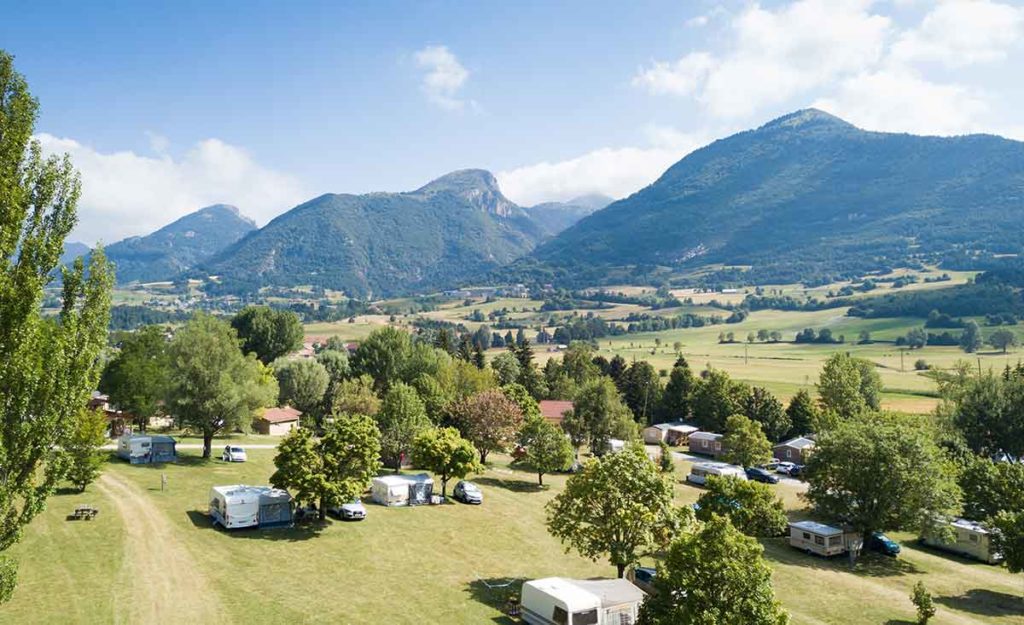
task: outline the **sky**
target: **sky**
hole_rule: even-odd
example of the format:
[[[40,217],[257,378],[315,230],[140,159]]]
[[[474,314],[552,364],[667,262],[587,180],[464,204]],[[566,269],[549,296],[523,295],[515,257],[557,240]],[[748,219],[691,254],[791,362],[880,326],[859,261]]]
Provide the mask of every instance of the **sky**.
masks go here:
[[[412,190],[452,170],[473,167],[494,171],[506,196],[524,205],[600,192],[619,199],[641,189],[693,149],[800,108],[818,107],[868,130],[944,135],[987,132],[1024,140],[1024,0],[926,0],[661,1],[369,2],[11,2],[0,25],[0,47],[10,52],[42,105],[35,135],[48,153],[70,153],[84,180],[79,223],[72,237],[89,243],[145,234],[206,204],[233,203],[261,225],[303,201],[322,194]]]

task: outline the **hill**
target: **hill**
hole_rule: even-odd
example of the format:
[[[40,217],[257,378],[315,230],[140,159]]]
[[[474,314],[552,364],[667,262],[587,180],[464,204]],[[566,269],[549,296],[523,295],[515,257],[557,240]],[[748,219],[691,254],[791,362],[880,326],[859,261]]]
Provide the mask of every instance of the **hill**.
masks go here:
[[[987,134],[945,138],[864,131],[827,113],[811,109],[787,115],[758,128],[719,140],[686,156],[646,188],[589,216],[536,249],[530,262],[519,263],[512,271],[535,271],[535,277],[579,283],[631,277],[643,279],[656,275],[712,267],[716,270],[707,279],[752,282],[823,282],[885,268],[929,261],[953,264],[995,254],[1024,252],[1024,231],[1018,225],[1024,213],[1024,144]],[[719,270],[721,265],[749,265],[748,269]]]
[[[239,210],[232,206],[220,204],[206,207],[183,217],[147,236],[131,237],[106,247],[107,258],[116,265],[116,275],[118,283],[159,281],[171,279],[234,243],[257,227],[252,220],[240,214]]]
[[[63,246],[63,251],[59,261],[61,265],[70,266],[77,258],[87,254],[92,250],[89,246],[83,243],[75,241],[66,241]]]
[[[525,208],[526,213],[544,230],[546,235],[551,236],[556,235],[585,217],[613,202],[612,198],[598,194],[592,194],[571,199],[564,202],[548,202]]]
[[[385,296],[440,288],[467,280],[471,280],[530,251],[545,233],[522,209],[502,195],[492,174],[482,170],[464,170],[450,173],[414,191],[400,193],[326,194],[297,206],[203,265],[196,275],[219,275],[219,284],[210,288],[223,292],[247,292],[266,286],[312,285],[337,290],[362,298]]]

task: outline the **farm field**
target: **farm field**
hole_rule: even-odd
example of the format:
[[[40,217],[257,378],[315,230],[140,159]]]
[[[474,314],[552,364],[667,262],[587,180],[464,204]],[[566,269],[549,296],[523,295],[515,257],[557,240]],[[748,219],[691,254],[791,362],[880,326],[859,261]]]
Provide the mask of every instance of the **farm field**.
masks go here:
[[[237,465],[201,461],[198,450],[183,450],[180,464],[160,467],[131,466],[112,460],[100,481],[83,494],[59,494],[51,499],[47,510],[27,530],[25,540],[11,551],[21,561],[19,586],[12,601],[0,612],[0,623],[98,622],[153,622],[155,614],[174,614],[182,621],[203,619],[227,623],[302,622],[389,623],[512,623],[499,612],[509,589],[486,586],[548,575],[591,577],[615,575],[612,566],[566,553],[544,528],[544,506],[564,485],[564,476],[546,476],[550,490],[537,490],[534,475],[510,469],[502,456],[483,474],[473,479],[485,490],[484,506],[452,505],[411,509],[368,506],[368,520],[356,524],[331,521],[319,531],[308,526],[287,530],[225,532],[212,529],[205,514],[207,491],[212,484],[265,483],[273,469],[273,450],[252,449],[249,463]],[[911,622],[913,609],[907,597],[913,584],[922,579],[935,595],[939,610],[935,624],[1022,623],[1021,578],[1001,569],[919,549],[909,535],[896,535],[905,549],[898,560],[867,555],[854,573],[844,560],[821,560],[790,549],[781,539],[764,540],[778,596],[798,624]],[[697,500],[700,490],[680,483],[688,463],[676,462],[676,502],[682,506]],[[779,492],[794,517],[805,515],[796,484],[779,484]],[[95,521],[68,522],[64,517],[79,503],[91,503],[102,509]],[[168,476],[168,491],[160,492],[160,474]]]

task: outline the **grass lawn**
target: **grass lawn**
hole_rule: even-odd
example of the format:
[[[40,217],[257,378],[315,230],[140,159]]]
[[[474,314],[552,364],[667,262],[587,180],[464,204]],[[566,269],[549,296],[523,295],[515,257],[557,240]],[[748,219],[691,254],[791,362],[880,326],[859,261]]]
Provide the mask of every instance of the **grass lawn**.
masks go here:
[[[615,575],[612,566],[568,554],[544,529],[544,504],[565,485],[563,476],[546,476],[549,490],[538,490],[533,475],[510,469],[500,456],[487,472],[473,479],[485,489],[485,505],[475,507],[458,504],[409,509],[368,506],[368,520],[358,523],[329,522],[325,527],[225,532],[211,528],[205,512],[208,488],[214,484],[265,483],[272,470],[273,450],[251,450],[249,463],[234,465],[198,459],[199,450],[183,450],[181,463],[155,468],[110,462],[105,479],[83,495],[63,494],[52,498],[46,511],[29,527],[24,541],[12,551],[21,561],[20,584],[11,603],[0,609],[0,623],[133,622],[131,605],[152,580],[136,575],[129,554],[160,559],[161,554],[176,553],[201,583],[203,603],[216,606],[219,623],[321,622],[370,623],[510,623],[498,611],[507,591],[484,585],[551,575],[586,577]],[[822,561],[786,547],[780,539],[766,540],[766,554],[775,569],[777,593],[797,623],[876,623],[910,621],[914,611],[907,597],[919,578],[937,595],[939,610],[935,623],[1024,623],[1024,579],[997,568],[920,550],[913,545],[910,536],[897,536],[905,546],[899,560],[870,557],[853,573],[844,560]],[[130,494],[144,510],[151,511],[161,530],[153,540],[134,540],[125,524],[141,520],[120,517],[114,501],[102,493]],[[688,463],[676,462],[676,496],[680,506],[695,501],[701,491],[682,482]],[[92,522],[68,522],[64,518],[79,501],[100,506],[100,516]],[[804,516],[796,485],[779,484],[778,492],[794,515]],[[199,598],[169,590],[173,615]],[[169,490],[160,492],[160,474],[167,474]]]

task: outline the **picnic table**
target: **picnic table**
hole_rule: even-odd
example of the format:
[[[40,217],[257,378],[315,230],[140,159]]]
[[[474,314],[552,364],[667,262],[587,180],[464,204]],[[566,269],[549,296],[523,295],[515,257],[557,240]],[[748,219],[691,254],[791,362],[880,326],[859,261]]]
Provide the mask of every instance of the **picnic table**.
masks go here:
[[[99,510],[90,504],[77,505],[72,516],[75,520],[92,520],[99,512]]]

